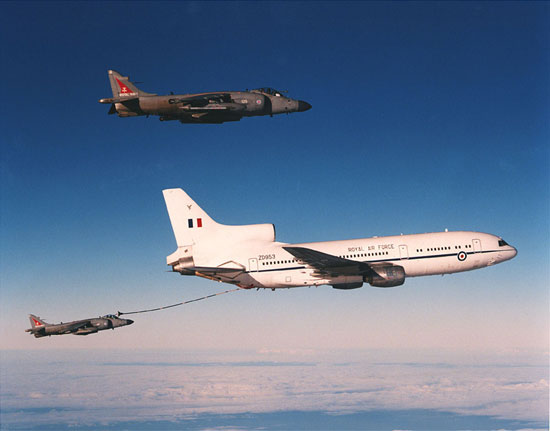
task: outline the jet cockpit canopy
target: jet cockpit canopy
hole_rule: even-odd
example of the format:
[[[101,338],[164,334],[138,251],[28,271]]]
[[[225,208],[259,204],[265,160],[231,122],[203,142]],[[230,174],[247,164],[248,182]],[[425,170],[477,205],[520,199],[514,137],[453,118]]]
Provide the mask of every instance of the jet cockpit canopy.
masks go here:
[[[102,316],[103,318],[112,319],[120,319],[116,316],[111,314],[107,314],[109,315]]]
[[[273,95],[277,97],[281,97],[282,96],[282,92],[272,88],[268,87],[262,87],[264,88],[259,88],[252,91],[257,91],[266,94]]]

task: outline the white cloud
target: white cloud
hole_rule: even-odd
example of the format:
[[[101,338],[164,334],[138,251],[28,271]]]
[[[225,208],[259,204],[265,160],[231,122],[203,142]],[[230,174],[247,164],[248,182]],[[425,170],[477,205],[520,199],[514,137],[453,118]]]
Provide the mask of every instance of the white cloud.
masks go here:
[[[490,415],[505,419],[545,421],[548,416],[548,369],[544,363],[526,363],[510,366],[503,360],[498,363],[416,362],[392,363],[382,362],[371,353],[348,355],[314,352],[304,356],[307,362],[293,362],[294,352],[263,352],[244,355],[192,354],[181,352],[117,352],[107,355],[103,352],[75,352],[55,361],[43,354],[39,360],[29,355],[21,361],[14,352],[3,362],[1,387],[2,421],[9,424],[20,420],[25,408],[32,413],[34,423],[76,422],[92,424],[97,422],[99,415],[106,423],[125,420],[176,420],[202,413],[233,413],[283,411],[287,410],[326,411],[340,414],[383,409],[432,409],[470,415]]]

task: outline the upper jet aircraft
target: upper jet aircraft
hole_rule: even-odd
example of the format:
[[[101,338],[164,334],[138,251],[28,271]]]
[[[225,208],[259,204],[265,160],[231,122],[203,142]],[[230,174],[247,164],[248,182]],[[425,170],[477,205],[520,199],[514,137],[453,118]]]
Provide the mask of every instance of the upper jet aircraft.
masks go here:
[[[159,115],[161,121],[177,120],[183,123],[201,123],[218,124],[230,121],[238,121],[243,117],[248,117],[307,111],[312,108],[309,103],[300,100],[296,100],[283,96],[282,92],[269,88],[263,88],[247,91],[229,91],[179,95],[159,95],[145,92],[140,90],[126,77],[113,70],[109,70],[108,73],[113,95],[113,97],[100,99],[98,103],[111,104],[109,114],[117,113],[119,117],[128,117],[148,115]]]
[[[466,231],[444,232],[296,244],[283,243],[275,241],[275,227],[271,224],[232,226],[217,223],[181,189],[168,189],[163,192],[178,249],[166,259],[173,271],[185,275],[193,275],[237,285],[243,288],[286,288],[304,286],[330,285],[338,289],[352,289],[361,287],[364,282],[376,287],[390,287],[402,285],[407,277],[454,273],[487,267],[516,257],[517,251],[500,237],[485,233]]]

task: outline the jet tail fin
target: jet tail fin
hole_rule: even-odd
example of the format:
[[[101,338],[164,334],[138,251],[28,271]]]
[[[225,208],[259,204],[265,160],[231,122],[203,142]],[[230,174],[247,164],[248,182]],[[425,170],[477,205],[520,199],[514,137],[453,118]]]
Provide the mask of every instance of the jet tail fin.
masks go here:
[[[167,257],[167,265],[174,265],[178,263],[194,261],[193,265],[209,267],[218,265],[213,263],[213,256],[220,255],[238,243],[249,241],[275,242],[275,229],[273,224],[236,225],[238,226],[226,225],[215,222],[186,192],[179,188],[162,190],[178,247],[175,253]],[[219,264],[223,264],[226,260],[222,260]]]
[[[29,318],[31,325],[32,329],[48,326],[46,325],[49,325],[38,317],[32,314],[29,314]]]
[[[140,90],[130,81],[128,76],[123,76],[118,72],[113,70],[109,70],[108,73],[114,99],[121,99],[128,100],[142,96],[153,96],[157,94],[148,93]]]
[[[200,239],[215,234],[216,228],[218,224],[198,205],[180,188],[162,190],[178,247],[181,247],[194,244]]]

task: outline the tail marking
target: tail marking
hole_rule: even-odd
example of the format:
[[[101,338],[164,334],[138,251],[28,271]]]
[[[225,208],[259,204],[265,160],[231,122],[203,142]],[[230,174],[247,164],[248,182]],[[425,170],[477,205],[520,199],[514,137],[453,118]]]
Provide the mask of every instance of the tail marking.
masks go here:
[[[202,226],[202,218],[197,218],[196,221],[196,226],[197,228],[201,228]],[[194,226],[194,219],[190,218],[189,220],[188,218],[188,226],[189,228],[193,228]]]
[[[131,91],[129,87],[123,83],[116,77],[115,78],[115,79],[120,89],[119,94],[119,96],[135,96],[138,94],[132,91]]]
[[[33,324],[33,326],[38,327],[44,326],[42,325],[44,324],[40,321],[32,317],[31,317]]]

